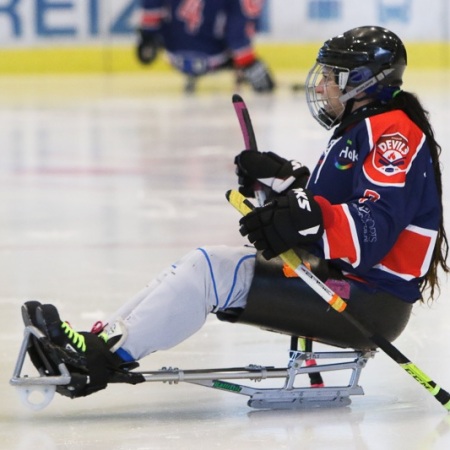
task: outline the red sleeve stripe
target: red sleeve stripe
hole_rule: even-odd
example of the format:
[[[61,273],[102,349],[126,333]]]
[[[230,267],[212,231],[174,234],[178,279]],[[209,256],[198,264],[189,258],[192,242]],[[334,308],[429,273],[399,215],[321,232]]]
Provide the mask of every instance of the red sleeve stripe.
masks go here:
[[[356,267],[360,264],[360,247],[356,227],[347,205],[342,203],[341,205],[333,205],[334,218],[333,225],[326,229],[323,236],[324,250],[324,255],[326,259],[341,259]]]
[[[144,28],[158,28],[162,20],[165,16],[166,12],[164,8],[158,8],[160,9],[144,10],[141,11],[141,16],[140,25]]]
[[[406,280],[424,276],[428,270],[430,265],[437,236],[437,231],[422,228],[414,225],[410,225],[401,233],[392,249],[375,268],[395,275]]]
[[[253,48],[250,46],[248,46],[243,48],[237,49],[233,51],[233,60],[236,67],[242,67],[247,65],[253,62],[256,58]]]

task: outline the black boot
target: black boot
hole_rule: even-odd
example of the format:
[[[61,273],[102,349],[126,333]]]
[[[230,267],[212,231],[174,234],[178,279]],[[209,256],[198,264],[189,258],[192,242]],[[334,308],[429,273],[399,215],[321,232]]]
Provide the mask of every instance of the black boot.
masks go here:
[[[139,365],[135,363],[126,363],[117,355],[109,350],[111,346],[97,334],[86,332],[77,332],[66,322],[62,321],[55,306],[50,304],[39,304],[39,302],[28,302],[23,306],[31,323],[45,335],[46,339],[39,339],[37,347],[41,348],[41,352],[50,363],[46,364],[51,368],[45,374],[59,374],[58,367],[60,363],[64,363],[71,374],[71,382],[67,385],[57,386],[57,392],[72,398],[85,396],[106,388],[108,383],[117,382],[122,382],[134,384],[145,381],[141,375],[129,371]],[[36,367],[44,365],[35,354],[32,358],[30,350],[29,353],[33,363]]]

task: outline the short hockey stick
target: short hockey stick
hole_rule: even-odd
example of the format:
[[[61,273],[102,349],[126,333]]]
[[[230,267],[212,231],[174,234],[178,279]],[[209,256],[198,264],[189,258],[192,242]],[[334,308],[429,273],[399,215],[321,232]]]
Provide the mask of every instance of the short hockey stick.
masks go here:
[[[251,120],[249,114],[248,109],[244,101],[240,95],[234,94],[232,97],[232,102],[239,122],[242,134],[244,139],[245,149],[257,150],[257,145],[255,136]]]
[[[232,97],[232,101],[239,123],[244,141],[245,149],[248,150],[257,150],[257,146],[256,139],[252,123],[248,109],[242,97],[235,93]],[[254,186],[255,197],[259,206],[263,206],[266,199],[266,194],[263,186],[260,182],[255,182],[253,188]],[[324,383],[319,372],[309,374],[312,386],[319,386]],[[300,338],[299,341],[302,347],[307,347],[311,350],[312,342],[307,342],[305,338]],[[317,365],[316,360],[312,359],[305,363],[310,366]]]
[[[257,145],[254,131],[247,106],[241,96],[235,93],[232,97],[232,101],[240,126],[244,141],[245,149],[248,150],[257,150]],[[262,183],[256,182],[254,183],[255,198],[260,206],[264,205],[266,197]]]
[[[392,344],[382,336],[373,332],[364,324],[358,319],[346,311],[347,303],[321,281],[303,265],[300,257],[291,249],[279,255],[282,260],[309,286],[317,293],[334,309],[357,328],[362,334],[372,342],[397,363],[443,405],[446,410],[450,411],[450,394],[438,385],[427,375],[423,372],[404,355]],[[235,190],[231,190],[227,192],[226,196],[231,205],[235,207],[242,215],[246,215],[253,209],[253,205],[241,194]]]

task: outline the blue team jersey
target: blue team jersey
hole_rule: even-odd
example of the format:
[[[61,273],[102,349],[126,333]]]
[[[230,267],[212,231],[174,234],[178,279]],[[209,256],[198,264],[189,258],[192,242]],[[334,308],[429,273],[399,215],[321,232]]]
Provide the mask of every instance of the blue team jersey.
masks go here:
[[[251,39],[254,33],[255,24],[261,13],[264,0],[141,0],[142,11],[141,27],[158,32],[163,36],[164,46],[168,52],[174,54],[193,53],[218,58],[219,62],[231,58],[238,61],[253,56],[253,51],[251,47]]]
[[[428,272],[441,220],[442,211],[429,149],[424,133],[401,111],[396,110],[368,117],[331,140],[310,177],[308,187],[315,195],[324,197],[332,204],[324,208],[325,231],[317,249],[319,254],[341,268],[346,276],[358,280],[370,289],[381,289],[412,303],[420,298],[419,281]]]

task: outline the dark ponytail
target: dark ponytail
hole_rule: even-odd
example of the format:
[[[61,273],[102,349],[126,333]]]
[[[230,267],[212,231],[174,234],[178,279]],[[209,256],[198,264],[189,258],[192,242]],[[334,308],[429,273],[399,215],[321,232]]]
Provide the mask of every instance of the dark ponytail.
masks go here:
[[[442,177],[439,159],[441,148],[435,139],[434,132],[429,120],[429,113],[423,107],[416,95],[409,92],[402,91],[398,91],[394,93],[393,99],[388,104],[391,109],[399,109],[405,112],[414,123],[423,131],[426,136],[430,150],[438,192],[440,197],[440,203],[442,209]],[[450,272],[446,262],[449,250],[448,242],[444,226],[443,215],[442,215],[435,246],[429,270],[421,282],[420,287],[422,294],[428,287],[430,291],[429,297],[431,301],[435,296],[435,291],[440,291],[438,273],[438,269],[441,268],[446,273]]]

